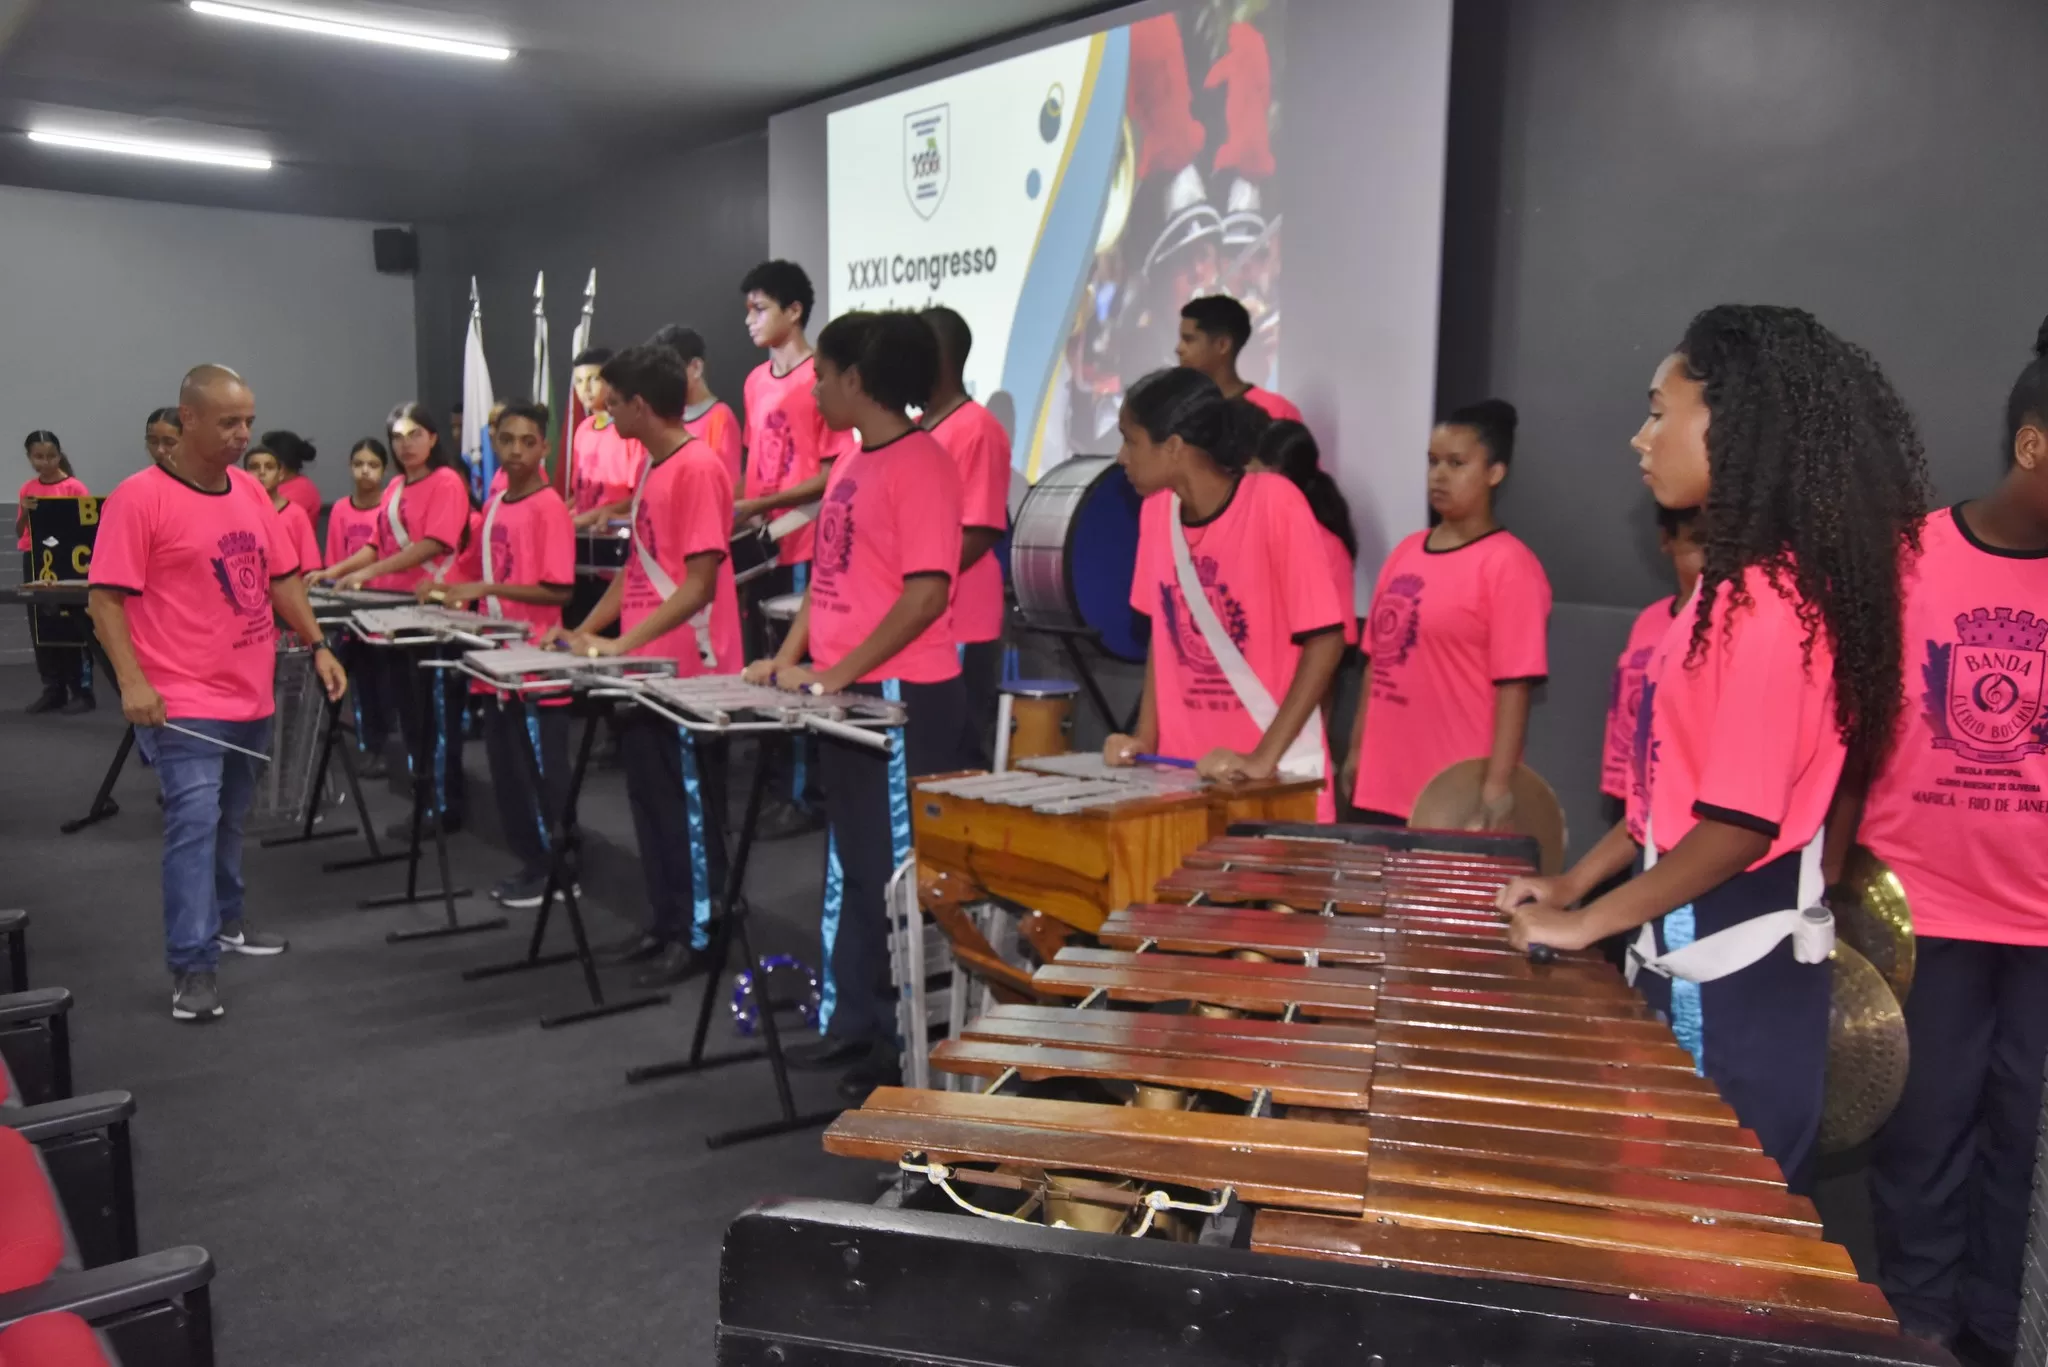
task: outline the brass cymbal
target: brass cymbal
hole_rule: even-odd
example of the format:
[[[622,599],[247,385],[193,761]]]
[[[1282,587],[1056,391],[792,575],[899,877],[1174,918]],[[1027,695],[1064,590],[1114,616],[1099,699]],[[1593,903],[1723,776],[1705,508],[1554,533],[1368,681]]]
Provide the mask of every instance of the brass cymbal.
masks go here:
[[[1911,912],[1903,886],[1894,872],[1868,848],[1858,845],[1850,849],[1840,881],[1829,900],[1835,914],[1838,939],[1849,943],[1878,969],[1901,1004],[1906,1001],[1914,976],[1915,944]]]
[[[1908,1040],[1902,1009],[1883,975],[1851,945],[1838,939],[1831,960],[1831,995],[1826,1090],[1818,1141],[1822,1154],[1838,1153],[1855,1147],[1874,1135],[1902,1096],[1908,1068]]]
[[[1503,825],[1495,829],[1533,837],[1541,850],[1541,872],[1549,876],[1562,872],[1567,837],[1564,813],[1555,792],[1542,777],[1526,765],[1518,765],[1510,779],[1511,805]],[[1476,758],[1454,763],[1437,774],[1417,796],[1408,824],[1417,829],[1465,829],[1478,813],[1487,760]]]

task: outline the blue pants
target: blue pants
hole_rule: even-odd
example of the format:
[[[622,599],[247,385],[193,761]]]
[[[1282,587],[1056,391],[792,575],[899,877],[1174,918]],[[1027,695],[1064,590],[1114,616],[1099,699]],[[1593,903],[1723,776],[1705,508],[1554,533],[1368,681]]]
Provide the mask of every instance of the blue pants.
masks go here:
[[[259,761],[178,731],[137,727],[137,743],[156,770],[163,797],[164,840],[162,878],[167,963],[172,973],[215,969],[220,954],[215,937],[223,923],[239,922],[243,913],[242,845],[244,823],[253,802]],[[270,719],[242,722],[178,718],[179,725],[257,752],[267,751],[271,737]]]
[[[1789,938],[1752,966],[1715,981],[1693,984],[1640,972],[1634,985],[1654,1011],[1668,1021],[1704,1076],[1713,1081],[1740,1121],[1778,1163],[1792,1191],[1810,1192],[1824,1090],[1830,1003],[1830,965],[1797,963]],[[1656,923],[1658,953],[1664,953],[1751,918],[1798,905],[1799,851],[1731,879]]]
[[[724,834],[728,743],[722,738],[699,739],[650,713],[635,708],[622,723],[620,749],[628,797],[640,852],[650,913],[647,932],[658,939],[705,950],[710,944],[713,917],[722,911],[728,869]]]
[[[1914,985],[1904,1007],[1911,1050],[1905,1094],[1874,1144],[1869,1182],[1880,1263],[1879,1281],[1906,1331],[1944,1338],[1966,1328],[1997,1350],[2014,1348],[2048,1034],[2048,948],[1924,937],[1917,939]]]

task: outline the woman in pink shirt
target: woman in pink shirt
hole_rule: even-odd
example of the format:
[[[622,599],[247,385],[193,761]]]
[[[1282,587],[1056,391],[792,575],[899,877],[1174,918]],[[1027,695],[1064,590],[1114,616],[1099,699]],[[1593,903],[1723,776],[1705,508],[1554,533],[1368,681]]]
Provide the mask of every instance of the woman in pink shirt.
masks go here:
[[[324,564],[337,565],[376,542],[389,454],[382,441],[364,437],[350,451],[351,496],[328,510]],[[385,774],[384,752],[391,724],[388,670],[376,667],[374,653],[351,638],[341,643],[349,675],[361,777],[380,778]],[[317,578],[321,572],[316,568],[307,578]]]
[[[1857,781],[1846,776],[1829,840],[1850,828],[1899,878],[1911,907],[1915,944],[1912,990],[1904,1004],[1911,1048],[1905,1091],[1874,1144],[1870,1181],[1881,1285],[1906,1332],[1941,1340],[1965,1363],[2013,1359],[2048,1034],[2048,838],[2048,700],[2042,675],[2048,664],[2048,324],[2042,325],[2033,359],[2010,390],[2005,417],[2006,475],[1987,496],[1931,513],[1921,527],[1921,553],[1904,580],[1904,669],[1912,687],[1889,755],[1877,766],[1856,827]]]
[[[1379,569],[1362,641],[1367,672],[1340,782],[1365,820],[1402,824],[1424,786],[1449,765],[1479,757],[1486,760],[1479,807],[1466,822],[1474,828],[1496,827],[1509,812],[1509,781],[1522,756],[1534,685],[1547,676],[1547,625],[1552,590],[1540,563],[1526,545],[1503,528],[1494,515],[1494,494],[1510,470],[1517,418],[1513,405],[1492,399],[1454,411],[1434,427],[1428,450],[1428,500],[1436,524],[1400,542]]]
[[[1334,726],[1334,707],[1341,673],[1353,659],[1359,633],[1355,597],[1356,537],[1347,500],[1333,478],[1320,467],[1320,450],[1306,425],[1292,419],[1278,419],[1265,423],[1257,435],[1249,468],[1281,474],[1302,491],[1318,524],[1319,538],[1338,597],[1346,650],[1323,702],[1322,717],[1326,738]],[[1318,821],[1336,821],[1336,777],[1334,770],[1318,799]]]
[[[445,580],[454,558],[467,544],[471,504],[468,484],[456,456],[444,451],[438,426],[425,406],[413,400],[394,409],[387,422],[389,443],[403,474],[388,485],[378,515],[375,540],[342,562],[328,566],[317,578],[347,589],[372,588],[412,592],[423,579]],[[449,831],[460,830],[466,811],[466,787],[460,760],[466,691],[447,682],[445,669],[425,671],[432,678],[420,682],[413,651],[384,650],[387,679],[415,771],[434,775],[437,816]],[[434,735],[420,734],[420,706],[408,702],[423,685],[433,692]],[[391,827],[394,838],[409,839],[410,821],[399,821]]]
[[[43,624],[50,624],[52,637],[59,634],[57,609],[30,607],[33,649],[44,691],[26,708],[31,714],[58,710],[71,715],[93,710],[95,703],[92,686],[90,648],[41,644]],[[23,581],[28,583],[44,576],[44,567],[35,563],[30,534],[30,513],[40,498],[90,498],[88,487],[76,477],[54,432],[39,430],[29,433],[24,442],[26,456],[34,472],[18,493],[17,510],[18,545],[23,554]],[[77,577],[69,568],[51,568],[56,579]]]
[[[1127,392],[1119,419],[1123,442],[1118,458],[1144,500],[1130,605],[1153,621],[1145,688],[1135,735],[1110,735],[1102,752],[1109,765],[1129,765],[1148,752],[1195,762],[1201,776],[1219,781],[1327,775],[1327,752],[1317,715],[1344,650],[1342,608],[1313,514],[1300,490],[1278,474],[1248,472],[1244,427],[1212,379],[1184,367],[1152,372]]]
[[[282,466],[282,477],[274,491],[304,511],[309,526],[317,528],[323,501],[315,483],[303,473],[303,467],[318,457],[314,444],[291,431],[280,429],[262,433],[259,444],[271,451]]]
[[[320,547],[311,522],[301,506],[287,498],[280,489],[286,478],[284,468],[275,450],[265,443],[250,448],[243,456],[243,468],[261,484],[283,524],[286,538],[293,547],[302,571],[317,571],[321,563]]]
[[[956,766],[965,705],[948,604],[962,549],[961,496],[956,466],[941,444],[907,415],[931,394],[939,362],[931,329],[913,313],[844,314],[826,326],[817,338],[815,398],[818,415],[834,435],[859,430],[861,446],[833,460],[826,483],[806,600],[775,658],[749,664],[745,678],[794,690],[865,693],[903,702],[908,717],[899,745],[888,755],[829,739],[819,746],[818,768],[828,823],[828,869],[821,927],[826,981],[820,1017],[827,1037],[816,1046],[791,1052],[801,1067],[850,1066],[841,1093],[854,1101],[898,1074],[885,890],[892,872],[910,854],[909,779]]]
[[[1796,309],[1724,305],[1699,314],[1652,378],[1649,415],[1633,440],[1645,482],[1662,508],[1701,508],[1706,556],[1699,583],[1651,658],[1634,751],[1630,814],[1562,877],[1513,879],[1499,897],[1515,945],[1581,949],[1606,936],[1631,932],[1630,978],[1799,1192],[1810,1186],[1824,1090],[1830,1003],[1828,926],[1822,913],[1822,832],[1848,748],[1880,755],[1891,741],[1903,697],[1900,548],[1918,545],[1928,486],[1918,438],[1905,406],[1870,356]],[[1576,911],[1568,909],[1641,857],[1641,874]]]
[[[1648,665],[1682,604],[1689,600],[1704,561],[1705,549],[1699,540],[1697,509],[1657,508],[1660,550],[1672,561],[1678,590],[1643,609],[1636,619],[1613,673],[1603,747],[1601,792],[1619,803],[1626,804],[1632,751]]]

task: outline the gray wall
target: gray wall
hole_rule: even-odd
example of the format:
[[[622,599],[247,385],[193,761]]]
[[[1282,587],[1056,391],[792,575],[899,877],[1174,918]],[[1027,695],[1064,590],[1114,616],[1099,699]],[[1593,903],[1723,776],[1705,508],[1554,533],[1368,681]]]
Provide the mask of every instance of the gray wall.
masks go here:
[[[2040,143],[2048,117],[2048,10],[2034,0],[1753,0],[1644,4],[1629,0],[1460,0],[1455,45],[1439,395],[1457,402],[1494,390],[1522,408],[1522,435],[1505,515],[1548,566],[1558,600],[1636,606],[1668,591],[1627,440],[1640,423],[1649,375],[1697,309],[1724,301],[1795,303],[1874,352],[1917,412],[1942,497],[1979,493],[1999,472],[2001,405],[2048,307],[2048,190]]]
[[[151,408],[174,403],[181,374],[195,363],[220,362],[240,370],[257,394],[259,426],[288,426],[313,439],[324,455],[308,470],[331,501],[347,491],[346,447],[359,432],[373,429],[394,396],[410,386],[415,368],[411,281],[374,272],[370,223],[226,210],[0,187],[0,436],[10,453],[2,499],[30,475],[17,443],[32,428],[54,429],[88,487],[101,494],[146,463],[142,425]]]
[[[419,353],[417,393],[441,413],[459,397],[470,276],[478,277],[487,357],[497,394],[523,397],[531,381],[532,295],[535,273],[546,271],[556,403],[566,397],[571,344],[589,269],[599,272],[594,341],[617,348],[640,341],[665,322],[694,325],[706,337],[708,382],[737,409],[744,376],[761,358],[746,336],[738,284],[743,273],[768,255],[767,142],[765,131],[695,151],[632,162],[632,179],[536,201],[508,195],[509,211],[421,225],[421,268],[415,291]]]

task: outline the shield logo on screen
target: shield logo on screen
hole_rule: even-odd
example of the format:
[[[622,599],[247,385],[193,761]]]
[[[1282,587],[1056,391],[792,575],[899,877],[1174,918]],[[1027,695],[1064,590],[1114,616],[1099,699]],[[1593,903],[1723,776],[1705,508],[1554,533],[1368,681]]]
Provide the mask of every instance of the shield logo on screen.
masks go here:
[[[943,199],[950,178],[950,106],[943,104],[906,114],[904,120],[904,165],[905,187],[911,206],[924,219],[931,219]]]

